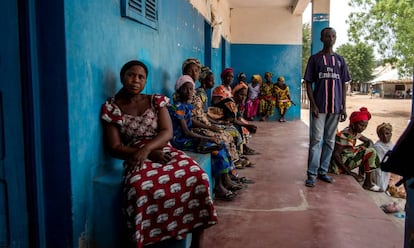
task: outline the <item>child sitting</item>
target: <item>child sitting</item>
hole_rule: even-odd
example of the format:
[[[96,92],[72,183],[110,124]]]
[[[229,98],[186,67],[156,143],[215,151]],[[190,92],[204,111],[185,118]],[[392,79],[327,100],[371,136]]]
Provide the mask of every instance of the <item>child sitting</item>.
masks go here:
[[[374,144],[373,148],[377,151],[377,156],[381,162],[385,155],[388,151],[393,149],[394,145],[392,141],[391,142],[392,132],[392,125],[389,123],[381,123],[383,124],[378,125],[376,130],[379,140]],[[386,172],[381,170],[382,169],[377,169],[379,170],[374,171],[374,179],[375,183],[379,186],[382,191],[386,191],[389,183],[390,177],[390,172]]]

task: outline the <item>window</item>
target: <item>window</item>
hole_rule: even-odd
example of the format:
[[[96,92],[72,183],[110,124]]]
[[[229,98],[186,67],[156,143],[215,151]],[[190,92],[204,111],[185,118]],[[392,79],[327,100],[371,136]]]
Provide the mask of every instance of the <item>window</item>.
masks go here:
[[[158,11],[157,0],[121,0],[121,16],[129,18],[152,28],[157,29],[158,27],[158,17],[157,13]]]
[[[399,90],[404,91],[405,89],[405,85],[397,85],[399,84],[395,85],[395,90]]]

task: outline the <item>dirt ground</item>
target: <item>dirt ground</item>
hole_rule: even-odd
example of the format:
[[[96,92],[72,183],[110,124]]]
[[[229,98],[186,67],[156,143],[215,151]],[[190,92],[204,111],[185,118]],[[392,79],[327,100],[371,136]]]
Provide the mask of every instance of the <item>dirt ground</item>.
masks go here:
[[[348,118],[352,112],[358,110],[362,107],[366,107],[372,116],[367,128],[363,133],[367,137],[371,139],[375,142],[379,139],[376,133],[376,127],[383,122],[390,123],[393,127],[393,135],[391,140],[395,144],[407,126],[411,115],[412,103],[411,99],[384,99],[377,97],[372,98],[368,95],[354,94],[347,96],[347,113]],[[371,192],[367,191],[372,198],[377,204],[379,206],[391,202],[397,202],[400,209],[404,212],[405,199],[390,197],[384,193]],[[403,218],[390,215],[394,222],[404,231],[404,220]],[[302,109],[301,114],[301,118],[305,123],[309,123],[309,109]],[[341,130],[349,124],[349,118],[346,121],[339,124],[338,129]],[[395,183],[400,177],[396,175],[392,175],[390,185],[394,185]],[[399,192],[406,193],[402,185],[398,189]]]
[[[363,134],[371,139],[375,142],[378,138],[376,131],[376,127],[383,122],[390,123],[393,127],[393,132],[392,141],[395,143],[407,126],[411,114],[412,102],[410,99],[393,99],[371,98],[367,95],[355,95],[347,96],[347,113],[349,117],[352,112],[359,110],[360,107],[367,107],[372,116],[367,128]],[[339,128],[341,129],[345,127],[349,124],[349,120],[339,124]]]

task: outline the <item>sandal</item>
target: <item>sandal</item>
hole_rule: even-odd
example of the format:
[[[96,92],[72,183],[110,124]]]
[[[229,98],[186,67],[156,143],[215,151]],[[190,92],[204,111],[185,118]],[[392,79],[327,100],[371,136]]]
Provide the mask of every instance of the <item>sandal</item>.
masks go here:
[[[233,191],[234,194],[235,192],[241,190],[245,188],[243,185],[237,184],[235,184],[230,186],[227,188],[226,186],[227,189]]]
[[[235,162],[234,161],[234,165],[236,169],[244,169],[245,167],[244,163],[242,161],[238,160]]]
[[[246,147],[243,152],[243,155],[256,155],[260,154],[259,152],[255,151],[255,150],[248,147]]]
[[[216,200],[231,201],[235,198],[236,194],[235,194],[231,191],[229,189],[226,193],[222,194],[217,194],[217,192],[214,196],[215,201]]]
[[[242,178],[238,178],[238,182],[240,183],[247,184],[253,184],[256,182],[253,180],[249,179],[245,177],[240,177]]]
[[[363,186],[364,189],[375,192],[382,192],[381,188],[378,186],[374,184],[371,186]]]
[[[244,167],[248,167],[252,168],[253,167],[257,167],[254,165],[256,164],[248,160],[244,160],[243,163]]]

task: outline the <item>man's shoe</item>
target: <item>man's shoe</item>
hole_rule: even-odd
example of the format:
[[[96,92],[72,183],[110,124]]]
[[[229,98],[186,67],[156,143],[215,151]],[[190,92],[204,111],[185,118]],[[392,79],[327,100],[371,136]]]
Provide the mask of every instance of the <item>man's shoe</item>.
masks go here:
[[[318,179],[319,179],[325,182],[329,183],[333,183],[334,181],[334,179],[332,177],[325,174],[323,175],[318,175]]]
[[[314,176],[308,176],[308,178],[305,182],[305,186],[310,187],[315,187],[316,179]]]

